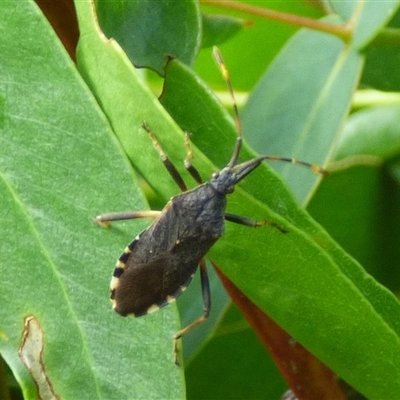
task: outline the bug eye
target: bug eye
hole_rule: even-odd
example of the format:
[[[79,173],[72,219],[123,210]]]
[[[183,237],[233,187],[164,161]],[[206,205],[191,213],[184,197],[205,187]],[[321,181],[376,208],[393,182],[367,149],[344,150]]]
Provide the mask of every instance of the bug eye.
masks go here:
[[[212,179],[217,179],[219,176],[219,172],[214,173],[212,175]]]

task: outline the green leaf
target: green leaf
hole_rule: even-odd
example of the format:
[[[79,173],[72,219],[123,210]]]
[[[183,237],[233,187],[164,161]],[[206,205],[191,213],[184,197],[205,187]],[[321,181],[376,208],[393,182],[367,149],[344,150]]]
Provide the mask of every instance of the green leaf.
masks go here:
[[[310,203],[310,211],[342,246],[361,262],[374,277],[394,291],[398,291],[400,287],[397,270],[400,259],[397,243],[400,239],[398,205],[400,196],[398,183],[395,177],[396,161],[400,153],[398,130],[399,105],[367,108],[352,114],[346,124],[335,154],[334,170],[331,177],[323,183]]]
[[[400,54],[399,48],[400,42],[400,14],[398,10],[395,15],[386,28],[381,31],[376,38],[365,50],[366,61],[362,79],[363,85],[367,87],[373,87],[380,90],[391,91],[400,91],[400,79],[397,70]]]
[[[398,47],[389,47],[369,46],[366,51],[366,63],[364,73],[362,79],[362,83],[367,87],[372,87],[379,90],[392,91],[400,91],[400,78],[397,72],[397,68],[400,58],[400,51]]]
[[[96,103],[40,14],[30,2],[21,7],[8,6],[3,28],[2,54],[9,54],[1,62],[6,80],[2,81],[3,110],[1,139],[7,152],[0,159],[2,197],[5,204],[1,237],[7,256],[1,264],[3,280],[0,297],[2,306],[0,328],[6,336],[0,338],[2,354],[24,387],[26,397],[35,398],[35,386],[17,354],[26,315],[36,315],[45,336],[44,365],[55,392],[63,398],[179,398],[184,396],[182,372],[173,365],[171,337],[178,327],[175,307],[170,306],[158,313],[139,319],[123,319],[110,310],[108,302],[108,280],[118,253],[147,223],[139,221],[117,224],[107,231],[91,224],[91,217],[101,212],[146,208],[124,154],[165,200],[178,191],[161,162],[150,140],[140,127],[144,119],[156,134],[162,146],[184,177],[189,178],[181,163],[186,156],[183,134],[140,79],[116,43],[104,40],[96,28],[91,3],[76,1],[81,34],[78,57],[80,70],[101,108]],[[271,220],[286,228],[286,235],[270,226],[254,230],[228,223],[226,235],[209,254],[237,286],[293,336],[369,399],[395,398],[399,391],[400,307],[396,298],[367,274],[299,206],[274,172],[263,164],[239,186],[229,198],[229,211],[260,220]],[[165,90],[180,115],[193,122],[193,148],[195,164],[205,178],[225,164],[231,155],[236,136],[232,121],[197,76],[175,60],[168,67],[171,78],[182,77],[176,92]],[[355,84],[358,68],[349,68],[347,90]],[[242,157],[246,159],[255,156],[245,145]],[[14,36],[16,26],[24,26],[24,31]],[[290,92],[280,105],[290,104]],[[328,146],[321,151],[324,158],[330,150]],[[27,92],[21,97],[21,88],[30,88]],[[315,58],[309,57],[310,69]],[[116,142],[110,125],[118,138]]]
[[[91,221],[94,216],[105,211],[147,208],[128,163],[105,117],[48,23],[33,1],[8,3],[2,7],[3,17],[0,24],[2,34],[1,51],[4,56],[0,61],[3,79],[0,84],[4,107],[1,112],[0,196],[2,200],[0,237],[2,242],[0,312],[0,351],[22,387],[25,398],[37,399],[35,383],[19,358],[18,353],[26,316],[33,315],[38,321],[44,336],[43,362],[48,379],[57,394],[63,399],[182,398],[184,393],[181,371],[174,366],[171,337],[177,329],[177,313],[174,307],[144,319],[124,319],[112,311],[109,299],[109,281],[118,255],[147,222],[143,221],[134,226],[123,223],[108,230],[102,229]],[[90,34],[86,29],[86,41],[100,40],[97,33]],[[89,10],[89,3],[77,2],[77,8]]]
[[[348,111],[353,93],[358,82],[362,61],[360,55],[335,37],[303,29],[293,37],[270,66],[252,93],[242,113],[244,135],[258,152],[297,158],[301,160],[322,165],[327,161]],[[283,163],[274,163],[273,167],[289,184],[299,202],[305,202],[316,182],[316,177],[306,170]],[[314,49],[318,49],[317,55]]]
[[[188,367],[186,373],[188,399],[231,399],[235,400],[248,399],[279,399],[287,389],[287,385],[252,329],[235,306],[231,306],[224,316],[213,338],[205,344],[203,351],[195,357]],[[227,385],[225,379],[215,379],[216,376],[221,376],[222,372],[233,383]]]
[[[359,111],[351,115],[346,125],[342,136],[335,153],[334,160],[340,160],[349,157],[360,155],[369,155],[377,157],[383,160],[386,160],[399,154],[400,152],[400,134],[398,129],[400,122],[400,105],[392,105],[390,106],[374,107]]]
[[[398,214],[399,204],[399,187],[387,173],[387,168],[382,168],[381,162],[372,162],[367,158],[360,158],[357,163],[353,162],[347,163],[345,168],[341,168],[331,174],[330,178],[321,184],[307,208],[313,217],[319,221],[332,236],[344,249],[355,257],[374,278],[398,294],[400,287],[398,271],[400,257],[397,244],[400,240],[399,223],[400,219]]]
[[[163,68],[169,56],[178,58],[188,65],[192,65],[200,47],[201,37],[201,19],[197,2],[193,0],[177,1],[162,0],[118,1],[98,0],[96,4],[100,26],[107,36],[116,40],[124,50],[134,65],[140,67],[148,67],[157,71],[160,75],[164,75]]]
[[[218,15],[212,15],[202,14],[203,32],[202,44],[202,48],[210,47],[214,45],[218,45],[228,40],[239,32],[243,28],[246,23],[246,21],[237,18],[229,17]]]
[[[345,21],[352,19],[355,24],[355,31],[353,35],[353,44],[355,48],[361,49],[368,45],[368,43],[372,41],[398,10],[400,3],[398,0],[385,1],[383,2],[359,0],[354,0],[350,1],[331,1],[329,2],[333,10],[337,12]]]

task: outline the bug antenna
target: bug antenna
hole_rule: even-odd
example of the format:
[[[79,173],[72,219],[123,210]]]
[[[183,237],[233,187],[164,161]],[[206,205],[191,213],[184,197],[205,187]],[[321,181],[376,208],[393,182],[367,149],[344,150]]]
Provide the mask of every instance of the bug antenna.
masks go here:
[[[306,162],[292,158],[287,157],[271,156],[266,155],[264,156],[260,156],[251,160],[245,162],[234,167],[233,170],[236,176],[235,183],[236,184],[246,177],[248,175],[262,163],[262,161],[279,161],[293,164],[300,165],[307,168],[320,175],[325,176],[329,175],[328,171],[317,165]]]
[[[242,128],[238,110],[238,108],[233,88],[230,78],[229,72],[224,61],[221,53],[218,47],[214,46],[213,51],[214,57],[220,69],[223,78],[227,86],[232,100],[232,104],[234,112],[235,122],[237,134],[237,139],[233,154],[228,164],[228,167],[231,168],[235,165],[239,156],[242,145]]]

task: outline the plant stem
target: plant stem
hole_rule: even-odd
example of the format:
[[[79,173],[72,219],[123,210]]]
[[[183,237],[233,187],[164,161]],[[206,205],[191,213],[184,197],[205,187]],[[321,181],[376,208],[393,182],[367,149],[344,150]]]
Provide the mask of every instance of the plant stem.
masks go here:
[[[242,3],[232,0],[200,0],[201,3],[247,13],[255,15],[266,19],[278,21],[302,27],[306,27],[315,30],[332,34],[340,38],[346,42],[350,41],[352,33],[352,24],[347,24],[339,25],[312,19],[287,13],[264,8]]]

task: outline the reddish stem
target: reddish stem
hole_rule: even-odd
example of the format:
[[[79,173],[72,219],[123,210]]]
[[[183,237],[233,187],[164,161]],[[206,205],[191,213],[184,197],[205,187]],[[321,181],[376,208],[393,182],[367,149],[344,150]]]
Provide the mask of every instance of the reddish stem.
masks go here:
[[[273,20],[297,26],[310,28],[315,30],[332,34],[340,38],[346,42],[350,41],[352,33],[352,24],[347,24],[339,25],[313,19],[296,15],[273,10],[242,3],[232,0],[200,0],[201,3],[225,8],[258,16],[269,20]]]
[[[346,400],[346,397],[342,390],[335,374],[307,350],[293,339],[290,335],[281,328],[268,316],[252,302],[214,265],[219,276],[224,286],[234,302],[239,308],[255,331],[261,341],[270,353],[285,379],[292,390],[296,395],[298,399],[317,400]]]

